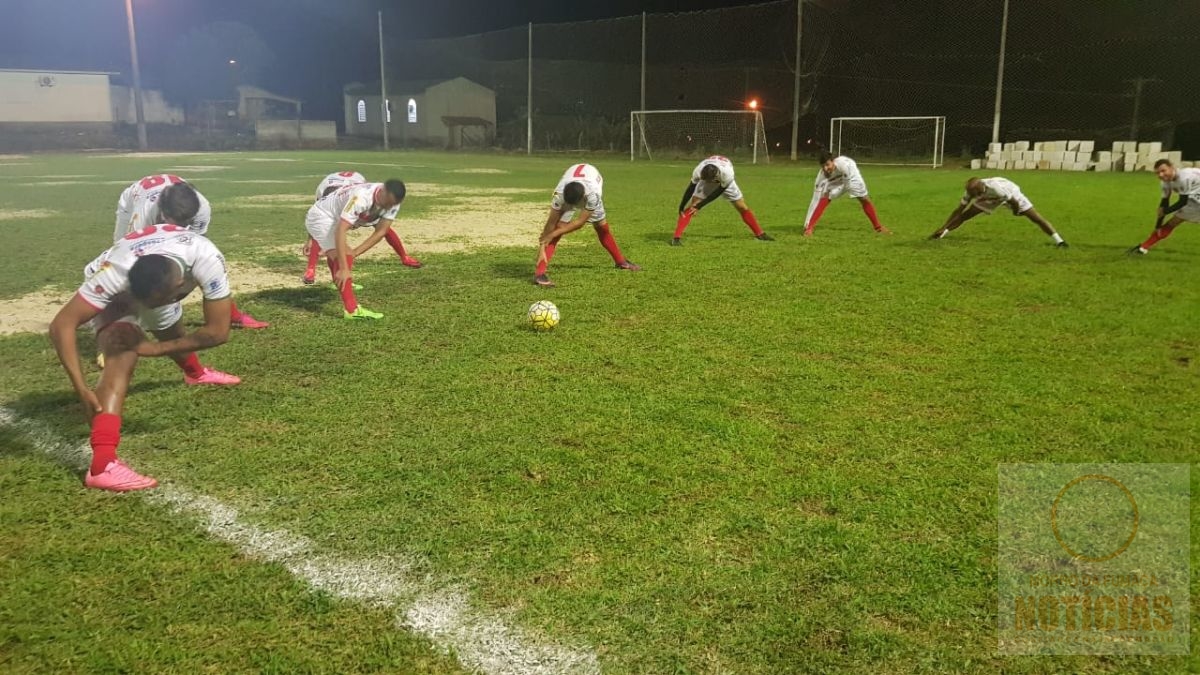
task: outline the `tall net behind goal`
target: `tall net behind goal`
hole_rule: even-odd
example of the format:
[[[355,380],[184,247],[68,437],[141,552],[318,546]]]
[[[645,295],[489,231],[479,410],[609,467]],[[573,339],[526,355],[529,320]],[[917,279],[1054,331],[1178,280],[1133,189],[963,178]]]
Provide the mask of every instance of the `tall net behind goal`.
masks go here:
[[[666,110],[662,111],[632,111],[630,118],[630,159],[698,159],[717,154],[754,163],[770,162],[761,112],[741,110]]]
[[[833,154],[851,157],[861,164],[908,165],[939,167],[944,161],[945,117],[834,117],[830,123],[830,137],[828,147]]]

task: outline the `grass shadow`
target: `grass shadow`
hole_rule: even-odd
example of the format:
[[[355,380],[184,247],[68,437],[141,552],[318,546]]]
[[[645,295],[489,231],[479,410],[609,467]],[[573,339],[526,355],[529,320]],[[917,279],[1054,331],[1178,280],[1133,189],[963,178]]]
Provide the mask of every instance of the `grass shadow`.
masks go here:
[[[327,284],[317,284],[313,287],[285,288],[267,289],[251,295],[257,301],[270,303],[315,314],[321,314],[325,312],[324,306],[336,292]]]

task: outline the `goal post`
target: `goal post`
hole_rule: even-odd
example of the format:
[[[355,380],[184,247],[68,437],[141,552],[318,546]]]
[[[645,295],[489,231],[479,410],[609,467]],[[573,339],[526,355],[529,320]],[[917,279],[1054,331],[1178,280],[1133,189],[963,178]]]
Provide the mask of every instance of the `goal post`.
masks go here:
[[[753,163],[769,163],[769,155],[761,111],[753,110],[635,110],[630,112],[630,159],[700,159],[716,154],[749,161]]]
[[[830,135],[828,148],[833,154],[851,157],[859,164],[926,166],[937,168],[943,165],[946,119],[942,116],[916,117],[835,117],[830,120]]]

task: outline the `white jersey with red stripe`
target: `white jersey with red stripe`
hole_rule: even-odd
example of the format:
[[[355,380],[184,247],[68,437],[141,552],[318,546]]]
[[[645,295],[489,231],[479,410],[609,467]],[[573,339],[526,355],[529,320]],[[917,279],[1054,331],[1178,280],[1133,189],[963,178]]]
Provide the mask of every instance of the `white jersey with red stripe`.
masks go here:
[[[1187,196],[1190,200],[1200,200],[1200,168],[1177,168],[1175,180],[1167,182],[1162,182],[1162,194],[1164,198],[1169,198],[1173,192],[1181,196]]]
[[[705,166],[711,164],[716,166],[718,170],[717,182],[723,187],[728,188],[734,183],[735,177],[732,162],[724,156],[715,155],[702,160],[695,168],[692,175],[692,183],[698,184],[702,181],[701,172]]]
[[[366,183],[366,179],[361,173],[350,171],[345,171],[330,174],[324,178],[317,188],[315,196],[318,200],[322,198],[331,187],[335,189],[350,185],[357,185]]]
[[[159,202],[163,192],[172,185],[186,183],[184,179],[172,174],[157,174],[147,176],[132,184],[123,191],[118,203],[113,239],[114,244],[128,234],[144,227],[164,223]],[[191,231],[202,235],[206,234],[211,218],[211,207],[208,201],[200,192],[196,191],[199,202],[199,208],[195,216],[187,223],[179,223]]]
[[[375,205],[375,195],[384,189],[383,183],[363,183],[359,184],[346,185],[316,202],[312,208],[332,219],[335,224],[340,220],[345,220],[356,228],[376,225],[381,219],[394,220],[401,205],[395,205],[387,209],[381,209]]]
[[[596,214],[603,212],[602,192],[603,188],[603,179],[599,171],[593,166],[589,164],[577,164],[570,166],[556,186],[552,200],[552,208],[561,211],[568,207],[563,197],[563,193],[567,185],[574,182],[578,182],[584,187],[584,202],[578,206]]]
[[[212,242],[203,236],[176,225],[152,225],[127,235],[91,262],[85,269],[85,281],[77,292],[90,305],[99,310],[103,310],[120,297],[128,301],[129,271],[138,258],[148,255],[163,255],[175,261],[181,268],[186,282],[179,299],[185,296],[193,289],[200,288],[205,300],[218,300],[230,296],[231,292],[224,257]]]

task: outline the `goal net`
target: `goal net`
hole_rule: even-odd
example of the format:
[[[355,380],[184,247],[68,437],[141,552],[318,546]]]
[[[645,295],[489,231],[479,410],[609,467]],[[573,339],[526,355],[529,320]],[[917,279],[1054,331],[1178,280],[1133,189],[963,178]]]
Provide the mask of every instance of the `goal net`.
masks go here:
[[[860,164],[909,165],[939,167],[944,162],[945,117],[837,117],[830,120],[829,150],[834,154],[850,157]]]
[[[721,155],[754,163],[770,161],[761,111],[739,110],[642,110],[630,112],[630,159],[700,159],[713,155]]]

